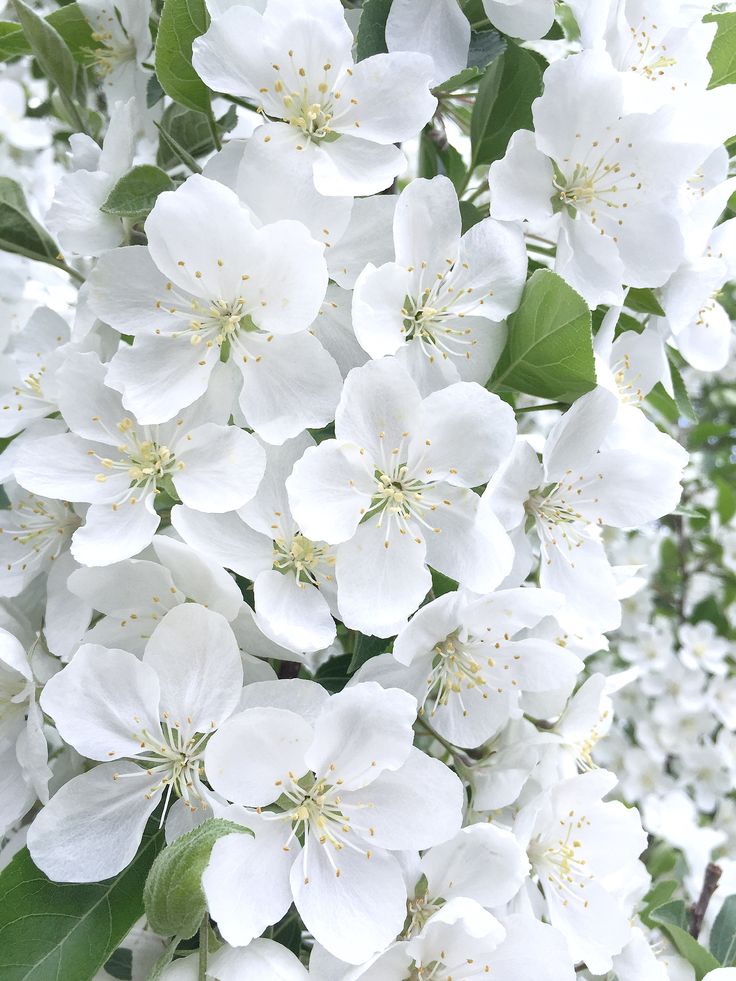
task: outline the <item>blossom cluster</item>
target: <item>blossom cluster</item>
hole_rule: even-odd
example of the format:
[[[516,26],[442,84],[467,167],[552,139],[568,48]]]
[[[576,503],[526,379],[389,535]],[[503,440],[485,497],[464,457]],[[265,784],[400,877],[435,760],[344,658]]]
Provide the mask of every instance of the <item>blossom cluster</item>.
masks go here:
[[[696,809],[727,814],[735,787],[736,676],[730,677],[733,640],[678,593],[677,618],[657,607],[638,567],[679,532],[685,511],[666,520],[690,488],[698,454],[689,457],[681,427],[685,388],[724,368],[731,350],[731,321],[721,291],[736,275],[728,142],[734,85],[711,85],[717,22],[705,0],[210,0],[187,46],[179,0],[78,0],[90,49],[16,0],[13,7],[37,64],[52,75],[55,36],[95,84],[69,92],[55,76],[60,102],[55,115],[40,113],[46,83],[31,76],[25,51],[0,83],[7,188],[0,187],[0,262],[9,264],[1,301],[9,312],[0,361],[0,864],[26,844],[31,861],[52,884],[111,882],[138,862],[154,839],[160,854],[145,888],[148,925],[131,934],[132,976],[170,981],[691,981],[687,950],[662,945],[647,914],[649,833],[676,842],[666,828],[671,793],[684,788]],[[198,949],[185,945],[193,931],[156,926],[166,919],[152,897],[158,864],[214,828],[190,904],[203,903]],[[736,567],[733,525],[724,533],[722,561]],[[730,961],[709,972],[710,981],[734,981]]]

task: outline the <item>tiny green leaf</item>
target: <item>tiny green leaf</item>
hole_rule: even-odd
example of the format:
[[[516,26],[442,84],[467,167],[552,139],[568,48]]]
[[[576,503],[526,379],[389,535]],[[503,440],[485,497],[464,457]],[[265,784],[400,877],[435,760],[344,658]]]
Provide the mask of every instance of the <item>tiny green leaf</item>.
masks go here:
[[[669,936],[678,951],[695,970],[696,981],[701,981],[707,973],[721,966],[716,958],[690,935],[685,927],[686,919],[685,904],[681,901],[672,901],[661,906],[650,913],[650,920]]]
[[[165,0],[158,31],[155,50],[155,68],[157,77],[162,88],[173,100],[190,109],[206,114],[210,112],[210,94],[208,88],[196,73],[192,65],[192,44],[195,38],[203,34],[208,27],[208,17],[204,0]]]
[[[365,663],[372,658],[380,654],[385,652],[389,642],[384,638],[366,635],[358,633],[351,660],[348,669],[348,673],[352,674],[356,671]]]
[[[691,401],[688,394],[683,378],[677,366],[670,359],[670,368],[674,397],[675,402],[680,415],[692,422],[697,422],[698,419]]]
[[[452,92],[478,81],[490,64],[504,52],[506,45],[504,38],[494,30],[472,31],[468,55],[468,64],[466,68],[437,87],[441,92],[446,93]]]
[[[464,234],[473,226],[483,219],[483,214],[474,204],[468,201],[459,201],[460,208],[462,227],[461,225],[462,234]]]
[[[392,0],[365,0],[362,7],[357,36],[356,47],[356,59],[360,61],[377,54],[387,52],[385,33],[386,22],[390,11]]]
[[[0,249],[52,264],[56,263],[59,253],[59,247],[50,235],[35,219],[30,213],[22,188],[14,181],[6,177],[0,177]]]
[[[215,843],[221,837],[235,833],[253,834],[249,829],[230,821],[213,818],[204,822],[163,849],[154,862],[146,881],[143,898],[147,917],[153,930],[165,936],[191,937],[196,933],[206,912],[206,904],[201,882],[201,878]]]
[[[725,899],[721,908],[714,921],[709,940],[710,951],[719,963],[725,967],[733,966],[736,962],[736,895],[731,895]]]
[[[711,88],[736,82],[736,12],[732,11],[718,14],[709,14],[703,19],[707,22],[716,23],[717,29],[715,37],[708,56],[713,72],[709,86]]]
[[[142,891],[146,876],[156,853],[163,843],[163,833],[151,822],[136,857],[130,865],[116,877],[101,883],[73,884],[51,882],[33,863],[27,849],[19,851],[0,875],[0,977],[5,981],[60,981],[64,979],[87,981],[105,964],[143,912]]]
[[[332,693],[338,692],[344,688],[350,676],[350,665],[352,661],[352,655],[346,654],[331,658],[317,669],[314,675],[314,680]]]
[[[478,164],[490,163],[504,156],[509,140],[516,130],[532,127],[531,105],[541,93],[542,87],[540,67],[531,53],[508,41],[505,52],[493,61],[480,82],[471,121],[471,143],[472,147],[471,168]]]
[[[45,75],[56,83],[61,94],[73,103],[75,97],[76,68],[73,56],[59,33],[51,23],[41,17],[19,0],[12,0],[16,15],[33,54]]]
[[[665,312],[658,300],[653,289],[631,288],[628,291],[625,302],[626,307],[635,312],[654,315],[662,317],[666,316]]]
[[[591,314],[584,300],[559,276],[548,270],[537,270],[527,283],[519,308],[508,320],[509,332],[508,340],[492,378],[492,388],[507,387],[532,395],[557,401],[571,402],[595,387],[596,379],[592,341]]]
[[[152,165],[144,164],[135,167],[117,181],[100,210],[110,215],[140,219],[148,215],[154,205],[159,194],[173,189],[174,185],[170,177],[162,170]]]

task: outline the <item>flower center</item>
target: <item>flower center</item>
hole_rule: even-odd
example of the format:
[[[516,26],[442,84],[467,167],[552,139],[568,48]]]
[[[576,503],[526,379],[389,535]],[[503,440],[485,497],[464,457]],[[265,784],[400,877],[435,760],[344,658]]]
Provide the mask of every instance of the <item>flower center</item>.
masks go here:
[[[335,556],[329,553],[329,546],[313,542],[300,533],[296,533],[290,542],[280,539],[274,541],[274,559],[273,568],[277,571],[288,574],[294,574],[299,582],[317,585],[320,567],[326,565],[332,567],[335,563]],[[332,575],[325,577],[331,579]]]
[[[134,61],[136,56],[136,48],[133,39],[128,39],[123,43],[117,43],[112,33],[107,31],[94,31],[91,38],[101,46],[94,49],[93,54],[94,65],[99,75],[104,78],[120,65],[128,61]]]
[[[164,814],[172,793],[181,799],[192,812],[206,805],[206,794],[202,782],[204,770],[203,757],[207,742],[212,732],[187,734],[179,722],[172,722],[168,713],[164,713],[161,720],[163,740],[143,729],[136,731],[135,736],[139,741],[141,753],[133,758],[133,762],[140,763],[153,781],[145,795],[147,800],[160,793],[165,793]],[[115,774],[114,779],[118,780],[136,774]],[[137,716],[134,721],[141,722]]]
[[[602,527],[603,521],[599,517],[593,522],[578,509],[581,504],[596,504],[599,497],[591,495],[591,487],[598,481],[603,479],[603,474],[597,473],[590,478],[581,474],[575,477],[572,470],[567,470],[563,478],[559,481],[540,488],[531,494],[525,505],[527,512],[536,525],[544,560],[549,562],[549,548],[565,545],[569,553],[579,547],[584,539],[583,529],[592,522]]]
[[[272,68],[276,74],[273,85],[260,87],[260,93],[265,98],[261,110],[265,115],[284,120],[302,132],[309,142],[315,142],[336,139],[338,135],[332,131],[330,124],[336,111],[336,104],[343,97],[334,87],[336,72],[329,60],[324,61],[321,75],[316,78],[308,79],[306,69],[298,63],[294,50],[289,50],[288,63],[283,66],[273,63]],[[352,105],[357,105],[357,100],[351,99]],[[353,126],[360,128],[357,120]]]
[[[581,902],[586,909],[589,905],[584,892],[587,882],[594,878],[587,865],[583,850],[583,844],[576,835],[583,829],[590,826],[591,822],[583,815],[577,816],[572,808],[559,823],[561,837],[552,841],[539,838],[532,842],[529,852],[530,861],[539,874],[545,889],[552,887],[556,889],[562,898],[563,905],[568,905],[570,901]]]
[[[138,498],[130,496],[129,490],[137,489],[145,493],[151,491],[155,494],[160,493],[162,489],[161,485],[169,482],[168,478],[184,468],[184,464],[176,459],[174,451],[164,444],[158,442],[152,435],[148,427],[142,427],[140,435],[135,428],[135,423],[127,416],[117,424],[118,431],[126,438],[126,442],[117,447],[120,456],[117,460],[101,457],[92,450],[87,453],[100,461],[104,471],[126,472],[130,480],[129,488],[123,498],[137,504]],[[95,478],[97,482],[104,483],[107,479],[107,473],[101,471]]]

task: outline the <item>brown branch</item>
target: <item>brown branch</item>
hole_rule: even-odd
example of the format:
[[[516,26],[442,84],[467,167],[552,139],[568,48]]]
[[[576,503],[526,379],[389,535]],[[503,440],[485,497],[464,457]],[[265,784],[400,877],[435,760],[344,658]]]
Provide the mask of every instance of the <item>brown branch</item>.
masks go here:
[[[689,914],[689,932],[693,938],[698,939],[709,903],[718,886],[722,873],[721,867],[714,863],[709,863],[705,871],[703,884],[700,895],[696,903],[691,906]]]

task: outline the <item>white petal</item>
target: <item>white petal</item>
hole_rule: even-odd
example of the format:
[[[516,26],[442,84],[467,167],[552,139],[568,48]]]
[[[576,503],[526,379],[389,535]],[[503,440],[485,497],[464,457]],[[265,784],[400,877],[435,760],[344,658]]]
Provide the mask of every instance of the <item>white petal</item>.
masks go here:
[[[413,744],[413,724],[416,717],[416,700],[406,692],[398,689],[384,689],[375,683],[365,683],[348,688],[333,696],[322,711],[314,726],[314,738],[306,758],[309,768],[319,774],[328,772],[346,788],[360,787],[375,780],[383,770],[396,770],[404,764]]]
[[[279,444],[308,428],[320,428],[332,420],[340,393],[342,379],[338,366],[314,336],[307,331],[286,336],[254,334],[248,336],[242,347],[248,352],[237,362],[243,377],[240,406],[250,426],[267,442]]]
[[[281,795],[283,787],[290,784],[290,772],[297,780],[308,770],[304,757],[312,738],[312,728],[302,717],[285,709],[265,707],[249,709],[233,717],[214,734],[207,746],[205,757],[207,778],[214,789],[229,800],[250,806],[264,806],[273,802]],[[248,756],[245,764],[242,756],[246,747]]]
[[[531,220],[545,220],[553,215],[551,200],[554,189],[552,164],[548,157],[538,149],[533,132],[526,130],[519,130],[511,136],[504,158],[491,164],[489,172],[489,184],[491,196],[491,214],[494,218],[506,220],[526,219]]]
[[[392,221],[398,199],[393,195],[379,195],[366,198],[354,199],[349,225],[336,244],[331,247],[326,255],[330,277],[343,289],[353,289],[357,276],[369,261],[380,264],[393,259]]]
[[[434,71],[430,81],[433,86],[445,81],[466,67],[470,40],[470,26],[467,18],[453,0],[430,0],[419,7],[414,0],[394,0],[386,24],[386,40],[389,51],[417,51],[431,57],[434,62]]]
[[[308,583],[299,583],[293,574],[284,574],[268,570],[260,573],[254,583],[254,596],[257,618],[262,621],[267,633],[281,645],[299,652],[309,652],[323,650],[329,646],[336,637],[336,629],[327,602],[316,587]]]
[[[242,667],[238,646],[232,631],[224,617],[197,604],[185,603],[170,610],[154,631],[146,647],[142,663],[153,669],[159,678],[161,710],[169,715],[174,724],[179,723],[183,731],[205,733],[213,730],[225,720],[237,706],[242,685]]]
[[[161,521],[154,509],[152,493],[134,504],[128,499],[115,510],[108,504],[93,504],[86,512],[85,524],[74,533],[71,549],[73,555],[80,564],[91,566],[107,565],[135,555],[150,543]]]
[[[373,830],[369,840],[377,846],[398,850],[424,849],[448,840],[461,828],[464,795],[461,780],[444,764],[413,747],[405,763],[396,771],[384,771],[378,779],[362,790],[347,790],[343,796],[347,808],[370,802],[367,820]],[[359,809],[355,813],[360,815],[364,812]]]
[[[268,821],[250,813],[244,819],[254,832],[254,836],[243,833],[228,835],[218,840],[212,850],[210,861],[202,876],[202,883],[210,912],[224,938],[230,943],[239,946],[248,944],[270,925],[278,921],[287,912],[292,900],[289,879],[289,871],[294,859],[294,852],[285,851],[283,846],[290,830],[290,822]]]
[[[233,620],[238,614],[242,605],[242,595],[236,583],[222,568],[197,551],[167,535],[156,535],[152,542],[153,549],[160,562],[170,570],[176,589],[188,599],[201,604],[223,615],[226,620]]]
[[[28,846],[35,864],[53,880],[63,882],[98,882],[115,875],[128,865],[137,852],[147,820],[159,802],[160,794],[147,794],[152,781],[145,771],[128,762],[101,765],[72,779],[61,788],[36,818],[28,833]]]
[[[368,510],[374,482],[367,469],[365,458],[352,446],[342,446],[335,440],[326,440],[317,446],[308,448],[296,464],[286,483],[292,514],[302,533],[313,541],[327,541],[333,544],[349,539],[355,532],[364,513]]]
[[[390,534],[376,526],[376,519],[360,525],[352,539],[339,547],[336,566],[339,611],[345,624],[364,633],[379,636],[390,636],[398,631],[407,619],[417,608],[431,586],[431,577],[425,566],[426,549],[424,539],[418,536],[418,541],[409,534],[401,534],[395,530]]]
[[[265,453],[254,437],[235,426],[224,427],[209,423],[192,430],[185,438],[177,455],[177,462],[182,467],[173,474],[174,485],[184,505],[197,510],[220,513],[234,510],[243,505],[254,496],[265,469]]]
[[[220,565],[252,580],[262,571],[272,567],[273,557],[273,544],[271,539],[250,529],[236,512],[212,515],[190,509],[182,505],[177,505],[172,509],[171,516],[172,525],[187,544],[197,551],[207,556]]]
[[[146,727],[154,738],[159,732],[159,680],[155,673],[133,655],[123,650],[109,650],[93,645],[82,645],[68,665],[48,681],[41,696],[41,708],[53,718],[61,737],[84,756],[103,761],[140,754],[140,731]]]
[[[333,195],[346,196],[375,194],[385,189],[393,182],[394,178],[406,169],[407,161],[402,151],[393,145],[380,145],[348,135],[341,135],[336,141],[316,148],[314,159],[314,180],[317,190],[328,196]]]
[[[374,359],[397,353],[405,342],[404,316],[402,309],[411,286],[411,274],[396,263],[388,263],[377,269],[369,263],[356,280],[353,296],[352,314],[355,333],[360,344]]]
[[[397,859],[378,849],[370,857],[346,847],[334,855],[329,844],[322,846],[311,831],[308,847],[303,849],[292,868],[290,877],[295,903],[306,927],[327,950],[348,963],[360,963],[389,944],[401,929],[405,916],[406,888]]]

